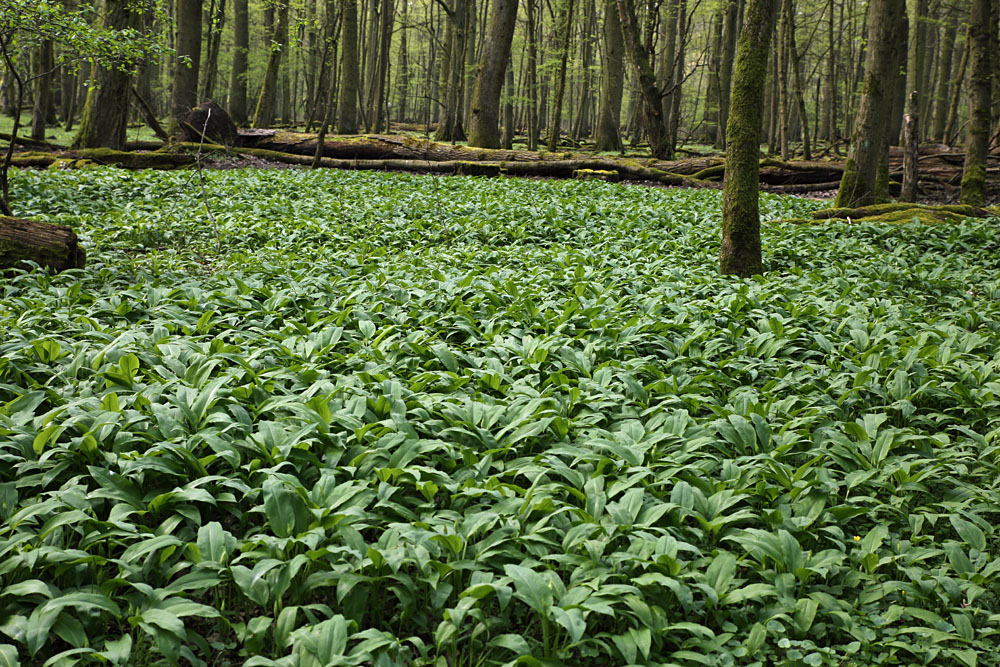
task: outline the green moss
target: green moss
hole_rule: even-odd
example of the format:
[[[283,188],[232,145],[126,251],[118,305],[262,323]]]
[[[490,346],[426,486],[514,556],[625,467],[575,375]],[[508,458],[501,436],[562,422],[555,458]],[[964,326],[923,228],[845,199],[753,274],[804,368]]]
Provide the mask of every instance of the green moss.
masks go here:
[[[835,206],[839,208],[848,207],[857,203],[855,196],[855,192],[858,186],[858,172],[856,162],[849,158],[846,162],[835,202]]]
[[[601,180],[611,182],[617,182],[621,179],[618,171],[612,170],[576,169],[573,173],[573,178],[579,180]]]
[[[961,182],[961,194],[960,198],[963,204],[974,206],[981,206],[985,203],[986,197],[986,170],[985,165],[973,165],[966,168],[963,174]]]

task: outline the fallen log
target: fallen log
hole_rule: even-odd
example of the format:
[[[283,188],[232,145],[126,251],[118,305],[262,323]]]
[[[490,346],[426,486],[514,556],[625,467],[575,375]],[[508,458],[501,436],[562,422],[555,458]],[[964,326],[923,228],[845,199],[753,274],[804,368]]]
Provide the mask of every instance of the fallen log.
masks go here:
[[[796,218],[772,221],[777,224],[799,224],[878,223],[903,224],[914,222],[926,224],[958,223],[970,218],[982,218],[1000,216],[1000,209],[975,207],[966,205],[926,205],[901,202],[896,202],[857,208],[831,208],[814,211],[810,218]]]
[[[34,262],[54,272],[84,267],[86,258],[85,250],[79,246],[77,236],[70,227],[24,219],[0,216],[0,271],[21,267],[27,268],[26,262]]]
[[[103,148],[94,149],[80,149],[47,153],[37,152],[16,154],[12,159],[12,165],[20,167],[49,167],[67,169],[76,169],[90,166],[111,165],[134,170],[148,169],[167,170],[187,167],[195,164],[195,157],[185,153],[119,151]]]

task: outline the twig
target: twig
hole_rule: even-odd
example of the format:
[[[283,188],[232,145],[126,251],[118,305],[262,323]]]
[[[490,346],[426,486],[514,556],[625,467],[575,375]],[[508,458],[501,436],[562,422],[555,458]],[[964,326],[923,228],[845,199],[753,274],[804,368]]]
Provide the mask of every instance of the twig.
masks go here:
[[[196,163],[201,189],[202,198],[207,214],[212,222],[214,234],[215,234],[217,255],[221,253],[221,238],[217,221],[211,209],[208,201],[201,160],[203,146],[208,124],[211,116],[211,110],[209,107],[200,137],[199,147],[196,156]]]

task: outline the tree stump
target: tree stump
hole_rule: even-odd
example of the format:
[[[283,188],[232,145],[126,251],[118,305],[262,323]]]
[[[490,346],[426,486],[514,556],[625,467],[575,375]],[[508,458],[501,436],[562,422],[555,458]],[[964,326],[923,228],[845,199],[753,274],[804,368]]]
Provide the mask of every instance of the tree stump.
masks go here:
[[[184,117],[182,127],[185,141],[200,142],[204,133],[204,141],[219,143],[229,146],[234,144],[238,133],[238,129],[227,112],[214,102],[209,100],[191,109]]]
[[[32,261],[55,272],[73,268],[81,268],[85,267],[86,253],[78,244],[77,236],[70,227],[30,220],[0,216],[0,271],[18,267],[27,268],[25,262]]]

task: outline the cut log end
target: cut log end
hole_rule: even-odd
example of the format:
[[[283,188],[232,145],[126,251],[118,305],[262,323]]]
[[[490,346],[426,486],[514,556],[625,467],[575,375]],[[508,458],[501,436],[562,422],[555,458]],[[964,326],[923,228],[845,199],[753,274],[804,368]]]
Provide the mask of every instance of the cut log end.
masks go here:
[[[0,216],[0,272],[15,268],[28,268],[27,262],[33,262],[54,272],[85,267],[86,251],[79,246],[77,235],[70,227],[24,219]]]

